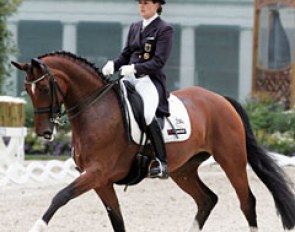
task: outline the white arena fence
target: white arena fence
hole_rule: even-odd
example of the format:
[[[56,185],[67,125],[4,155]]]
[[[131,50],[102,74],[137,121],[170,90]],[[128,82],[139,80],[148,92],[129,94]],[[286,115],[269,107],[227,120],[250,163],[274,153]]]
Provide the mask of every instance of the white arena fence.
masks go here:
[[[0,186],[15,184],[20,185],[30,183],[46,183],[51,180],[58,182],[67,182],[73,179],[80,174],[75,170],[75,165],[72,159],[67,159],[69,160],[63,161],[54,160],[45,162],[39,161],[33,161],[26,163],[28,164],[23,164],[15,162],[11,164],[6,168],[0,168]]]
[[[26,128],[0,127],[0,186],[11,184],[23,184],[31,182],[45,182],[51,179],[59,181],[64,181],[70,178],[71,179],[78,176],[73,159],[69,158],[68,160],[64,161],[53,160],[51,161],[24,161],[24,142],[27,132]]]
[[[72,159],[68,159],[67,161],[60,161],[54,160],[45,162],[41,161],[31,161],[29,162],[24,160],[24,149],[25,137],[27,134],[27,130],[24,126],[25,119],[24,106],[26,103],[23,99],[7,96],[0,96],[0,186],[15,184],[19,184],[17,185],[33,182],[46,183],[50,180],[63,181],[77,177],[78,173],[75,169],[75,165]]]
[[[284,167],[291,166],[295,167],[295,155],[294,157],[290,157],[280,154],[272,152],[268,152],[269,155],[277,162],[279,166]],[[212,157],[211,158],[204,162],[202,165],[209,165],[216,164],[216,163]],[[249,164],[248,167],[250,167]]]
[[[36,184],[40,183],[48,183],[50,180],[56,183],[61,182],[69,182],[75,178],[80,174],[75,169],[74,159],[70,158],[65,161],[51,160],[53,161],[36,161],[20,162],[17,160],[5,167],[0,163],[0,186],[11,185],[22,185],[30,183]],[[278,154],[270,153],[273,158],[277,161],[280,166],[295,166],[295,157],[288,157]],[[216,164],[213,158],[210,158],[201,165],[205,166],[212,165]]]

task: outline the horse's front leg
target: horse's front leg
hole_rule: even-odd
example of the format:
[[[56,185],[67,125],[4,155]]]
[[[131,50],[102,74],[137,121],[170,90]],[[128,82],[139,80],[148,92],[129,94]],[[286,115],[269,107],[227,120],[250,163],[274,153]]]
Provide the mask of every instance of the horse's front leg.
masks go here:
[[[124,220],[123,219],[120,208],[117,196],[112,184],[110,184],[102,188],[96,188],[95,190],[97,194],[98,194],[106,208],[109,217],[113,227],[114,232],[125,232]]]
[[[66,187],[57,193],[54,198],[53,198],[50,206],[45,213],[42,218],[37,221],[34,225],[30,231],[31,232],[40,232],[45,231],[49,222],[57,210],[68,202],[72,199],[77,197],[82,194],[94,188],[99,186],[99,184],[104,185],[98,181],[102,180],[100,173],[101,172],[91,170],[87,170],[89,171],[86,171],[74,181]]]

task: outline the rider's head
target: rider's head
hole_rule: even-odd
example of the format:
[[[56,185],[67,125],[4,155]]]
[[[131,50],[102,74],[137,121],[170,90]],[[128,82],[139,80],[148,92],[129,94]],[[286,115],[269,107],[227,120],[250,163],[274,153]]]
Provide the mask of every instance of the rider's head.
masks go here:
[[[143,18],[148,19],[155,15],[156,13],[160,15],[162,12],[162,5],[166,3],[166,1],[164,0],[136,0],[139,4],[139,8],[140,14]]]

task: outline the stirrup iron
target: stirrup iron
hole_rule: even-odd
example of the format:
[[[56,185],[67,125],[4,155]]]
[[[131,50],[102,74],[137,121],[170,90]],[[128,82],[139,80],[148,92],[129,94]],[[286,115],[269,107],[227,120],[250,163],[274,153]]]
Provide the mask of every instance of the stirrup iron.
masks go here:
[[[149,172],[148,177],[151,178],[160,178],[164,179],[168,178],[168,173],[164,174],[163,171],[165,168],[163,166],[161,161],[156,157],[154,160],[152,160],[149,166]],[[155,168],[159,168],[160,170],[160,172],[155,175],[151,175],[151,170],[153,167],[155,163],[156,163],[156,164]]]

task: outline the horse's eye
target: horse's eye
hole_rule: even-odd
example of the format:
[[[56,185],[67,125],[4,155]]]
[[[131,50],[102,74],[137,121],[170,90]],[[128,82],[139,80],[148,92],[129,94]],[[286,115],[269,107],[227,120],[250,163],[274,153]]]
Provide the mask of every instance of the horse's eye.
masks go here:
[[[49,88],[47,87],[42,87],[39,89],[42,94],[44,94],[48,95],[49,93]]]

